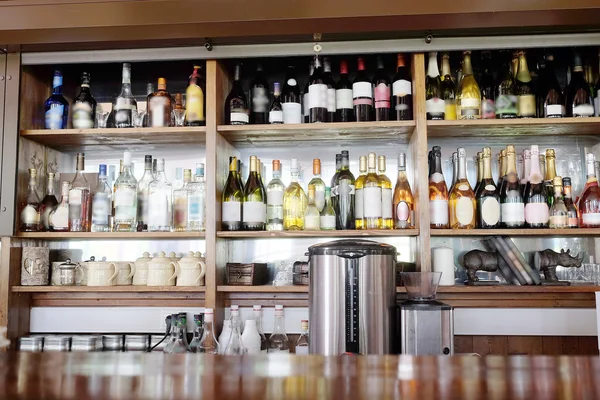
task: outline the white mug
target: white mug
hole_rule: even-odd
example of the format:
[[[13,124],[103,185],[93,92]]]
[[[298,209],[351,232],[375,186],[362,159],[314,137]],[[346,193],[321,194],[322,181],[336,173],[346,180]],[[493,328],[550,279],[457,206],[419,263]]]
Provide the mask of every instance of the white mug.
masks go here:
[[[115,280],[118,275],[119,269],[115,263],[111,262],[89,262],[83,263],[87,266],[88,272],[87,286],[112,286],[115,284]]]
[[[199,261],[192,265],[179,265],[179,272],[177,276],[177,286],[200,286],[204,285],[204,278],[206,271],[206,267],[205,262]]]
[[[144,252],[142,257],[138,258],[135,262],[135,272],[133,278],[133,285],[147,285],[148,275],[148,262],[152,260],[148,252]]]
[[[147,286],[175,286],[175,281],[178,275],[178,266],[175,262],[170,262],[166,265],[156,265],[148,264],[148,271]]]
[[[136,270],[134,262],[114,262],[118,269],[118,274],[115,280],[115,285],[132,285],[132,279],[134,275]]]

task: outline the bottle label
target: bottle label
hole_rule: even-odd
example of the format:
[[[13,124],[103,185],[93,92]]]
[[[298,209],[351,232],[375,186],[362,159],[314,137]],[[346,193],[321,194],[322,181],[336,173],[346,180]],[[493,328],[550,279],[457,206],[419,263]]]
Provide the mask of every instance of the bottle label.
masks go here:
[[[481,214],[483,221],[488,225],[495,225],[499,222],[500,216],[500,205],[497,199],[493,197],[486,197],[483,202],[481,206]]]
[[[445,101],[440,98],[433,98],[426,100],[426,113],[442,117],[444,115],[445,109]]]
[[[445,103],[445,108],[444,113],[445,111],[444,118],[446,120],[455,120],[457,119],[456,110],[456,103],[454,99],[449,99],[444,101]]]
[[[405,201],[401,201],[397,204],[396,209],[396,221],[403,222],[404,222],[408,221],[410,214],[410,209],[408,205]]]
[[[513,95],[501,95],[496,98],[496,104],[495,102],[496,110],[496,115],[517,115],[517,96]]]
[[[136,193],[134,189],[128,188],[117,188],[114,201],[115,203],[115,207],[124,206],[129,207],[134,206],[135,200],[135,195]]]
[[[517,99],[517,106],[518,116],[523,117],[534,117],[536,114],[536,107],[535,96],[532,94],[528,95],[519,95]]]
[[[92,224],[97,225],[108,225],[109,221],[109,217],[111,210],[110,198],[107,193],[97,193],[93,196],[92,203]]]
[[[324,188],[317,188],[315,191],[315,199],[314,197],[316,207],[319,211],[320,212],[322,211],[325,205],[325,193]]]
[[[393,81],[392,89],[393,95],[403,97],[407,95],[412,95],[412,86],[410,81],[404,80],[398,80],[394,82]]]
[[[50,109],[45,113],[45,123],[46,129],[63,129],[67,127],[63,125],[63,120],[64,106],[61,104],[52,104]]]
[[[295,349],[295,354],[300,355],[308,355],[309,353],[309,347],[307,346],[296,346]]]
[[[94,127],[94,122],[92,114],[92,110],[93,108],[91,104],[87,102],[77,101],[73,106],[73,111],[72,118],[73,128],[78,129],[90,129]]]
[[[442,173],[436,172],[432,174],[431,173],[430,179],[429,177],[430,182],[435,183],[437,183],[436,184],[441,182],[444,181],[444,178]]]
[[[68,197],[69,205],[76,205],[80,206],[82,203],[82,190],[80,189],[70,189]]]
[[[573,107],[573,117],[590,117],[594,115],[594,109],[593,105],[589,104],[580,104],[580,105]]]
[[[200,195],[190,194],[188,197],[188,208],[187,213],[188,221],[192,221],[197,222],[204,220],[204,197]]]
[[[233,112],[233,110],[230,114],[230,120],[233,124],[235,122],[239,123],[248,124],[249,122],[249,117],[247,113],[243,112]]]
[[[321,229],[331,230],[335,230],[336,226],[336,219],[335,215],[326,215],[320,217],[320,225]]]
[[[459,118],[462,119],[477,119],[480,117],[481,99],[475,98],[467,98],[460,100],[460,106],[456,109],[460,109]]]
[[[353,109],[353,93],[352,89],[337,89],[336,92],[336,105],[337,109]]]
[[[382,208],[382,218],[387,219],[391,219],[393,218],[392,211],[392,189],[390,188],[385,188],[383,189],[382,190],[381,198]]]
[[[578,227],[579,223],[579,221],[577,217],[576,216],[574,217],[569,217],[568,220],[568,226],[571,227]]]
[[[61,207],[59,206],[50,217],[50,224],[53,228],[58,229],[68,229],[69,211],[69,207]]]
[[[455,215],[457,220],[460,224],[464,226],[472,224],[475,216],[473,201],[467,197],[460,197],[456,203],[455,210]]]
[[[488,99],[484,99],[481,104],[481,108],[482,118],[485,119],[495,119],[496,116],[495,111],[495,105],[494,100]]]
[[[360,103],[363,104],[372,104],[373,93],[372,86],[371,82],[355,82],[352,86],[354,103],[356,106],[356,99],[362,98],[366,98],[367,101],[371,100],[371,103]]]
[[[28,205],[23,208],[23,209],[20,215],[21,222],[26,224],[35,225],[39,224],[40,219],[40,215],[38,211],[32,205]]]
[[[204,111],[204,94],[202,90],[197,84],[192,84],[187,87],[186,93],[186,120],[191,123],[192,122],[200,122],[205,120]]]
[[[269,99],[265,88],[259,87],[255,87],[251,89],[252,103],[252,112],[263,113],[268,111]]]
[[[600,213],[584,213],[586,214],[582,214],[582,221],[584,225],[589,226],[600,226]]]
[[[363,187],[364,199],[364,203],[363,208],[364,218],[382,218],[382,191],[381,187]]]
[[[283,111],[269,111],[269,123],[282,123],[284,122],[284,118]]]
[[[250,223],[266,223],[266,205],[264,202],[254,201],[246,201],[242,203],[243,211],[243,221]]]
[[[163,127],[169,125],[168,121],[165,121],[165,114],[168,107],[167,101],[166,97],[158,96],[154,96],[150,101],[149,107],[151,111],[151,115],[150,126],[155,127]]]
[[[302,112],[300,103],[294,103],[288,102],[286,103],[282,103],[283,115],[283,124],[297,124],[302,123]]]
[[[566,215],[561,215],[557,216],[550,216],[549,219],[549,226],[552,228],[563,228],[567,227],[568,221],[568,219]]]
[[[551,117],[564,117],[566,113],[564,105],[556,104],[552,105],[546,105],[545,108],[545,116],[546,118]]]
[[[390,92],[390,86],[383,83],[381,83],[376,86],[374,91],[375,93],[375,108],[390,108],[390,101],[391,97]]]
[[[501,220],[503,223],[518,224],[523,224],[525,221],[525,207],[524,203],[502,203],[501,206]]]
[[[304,229],[307,230],[319,230],[320,228],[320,216],[318,215],[305,215],[304,220]]]
[[[270,206],[282,206],[283,204],[283,194],[284,194],[283,190],[268,190],[267,193],[267,204]]]
[[[309,86],[308,107],[307,111],[313,108],[327,108],[327,89],[328,91],[327,85],[323,84],[313,84]]]
[[[241,215],[241,202],[235,201],[227,201],[222,203],[222,222],[239,222],[242,220]]]
[[[363,189],[357,189],[355,192],[355,219],[359,219],[360,220],[364,218],[364,211],[363,213],[364,206],[364,202]]]
[[[529,203],[525,205],[525,219],[527,223],[534,224],[547,224],[549,217],[549,211],[547,203]]]
[[[187,226],[187,217],[188,203],[187,205],[188,199],[186,198],[176,198],[173,202],[173,213],[174,213],[173,217],[174,221],[173,222],[174,226],[179,228]]]
[[[166,193],[157,192],[159,193],[151,193],[148,198],[148,206],[149,210],[148,221],[148,226],[161,227],[170,226],[171,222],[169,216],[169,204]]]
[[[436,225],[447,225],[449,220],[449,216],[448,201],[446,200],[430,200],[429,205],[429,210],[431,219],[430,223]]]
[[[333,113],[335,113],[336,109],[336,89],[332,88],[328,88],[327,93],[327,106],[328,112]]]

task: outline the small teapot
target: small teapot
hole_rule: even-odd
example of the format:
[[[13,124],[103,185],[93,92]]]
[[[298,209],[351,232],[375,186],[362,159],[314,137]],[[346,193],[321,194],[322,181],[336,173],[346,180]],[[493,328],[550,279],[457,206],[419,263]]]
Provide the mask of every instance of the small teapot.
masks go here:
[[[205,262],[195,257],[194,253],[190,251],[178,261],[179,269],[179,273],[177,279],[177,286],[199,286],[204,285],[204,277],[206,273],[206,267]]]
[[[135,273],[133,277],[133,285],[147,285],[148,275],[148,262],[152,260],[150,256],[149,252],[144,252],[142,257],[139,258],[134,262],[135,266]]]
[[[174,286],[176,277],[177,277],[179,268],[178,264],[167,258],[165,252],[161,251],[158,255],[147,262],[148,269],[147,286]]]
[[[64,263],[60,264],[57,271],[59,275],[60,285],[63,286],[73,286],[81,281],[81,277],[82,271],[78,263],[71,263],[71,259],[67,259]],[[79,273],[79,279],[78,275]]]

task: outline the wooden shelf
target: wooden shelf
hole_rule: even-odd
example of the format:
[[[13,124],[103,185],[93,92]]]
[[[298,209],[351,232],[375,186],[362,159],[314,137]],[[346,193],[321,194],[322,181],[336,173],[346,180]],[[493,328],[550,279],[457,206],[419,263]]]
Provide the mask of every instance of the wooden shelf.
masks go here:
[[[271,285],[253,286],[238,286],[220,285],[216,287],[218,292],[241,293],[308,293],[308,286],[275,286]]]
[[[451,286],[440,286],[437,293],[495,293],[514,293],[518,294],[529,293],[594,293],[600,290],[600,286],[573,284],[569,286],[553,286],[531,285],[525,285],[521,286],[517,285],[476,286],[459,285]],[[398,286],[396,289],[397,293],[406,293],[406,289],[402,286]]]
[[[372,143],[376,141],[386,143],[408,143],[415,127],[415,121],[381,121],[377,122],[325,123],[310,124],[246,125],[219,125],[217,130],[228,142],[238,147],[258,147],[283,145],[297,147],[309,144],[321,145],[325,142],[337,142],[341,141],[345,143],[359,142]]]
[[[407,229],[405,230],[347,230],[325,231],[217,231],[217,237],[226,238],[250,239],[267,238],[310,238],[333,237],[411,237],[419,235],[419,229]]]
[[[21,238],[49,240],[89,239],[100,239],[104,240],[115,239],[201,239],[205,239],[205,232],[18,232],[16,237]]]
[[[29,293],[160,293],[199,292],[205,292],[205,286],[196,286],[190,287],[180,286],[140,286],[125,285],[121,286],[12,286],[12,292]]]
[[[572,236],[600,236],[600,228],[586,228],[564,229],[525,229],[431,229],[431,235],[432,237],[475,236],[492,236],[496,235],[503,236],[530,236],[534,237],[545,236],[557,237]]]

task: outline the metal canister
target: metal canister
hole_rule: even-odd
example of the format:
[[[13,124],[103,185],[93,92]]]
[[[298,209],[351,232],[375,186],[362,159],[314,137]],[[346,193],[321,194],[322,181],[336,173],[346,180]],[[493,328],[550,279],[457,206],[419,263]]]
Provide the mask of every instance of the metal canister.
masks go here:
[[[52,335],[54,336],[46,336],[44,339],[43,352],[66,352],[70,351],[71,340],[71,336]]]
[[[123,335],[103,335],[102,337],[103,347],[103,351],[108,352],[118,352],[123,351]]]
[[[72,337],[71,352],[96,352],[98,348],[98,343],[99,337],[90,335],[83,335],[77,336]]]
[[[137,351],[144,352],[148,351],[149,342],[150,336],[146,334],[133,335],[129,334],[125,336],[125,351]]]
[[[42,352],[44,343],[44,337],[40,336],[36,336],[34,337],[23,337],[19,339],[19,351],[28,352]]]
[[[150,338],[150,349],[151,349],[164,338],[164,335],[160,334],[156,335],[151,335]],[[162,352],[169,339],[169,337],[167,337],[152,351],[161,352]]]

